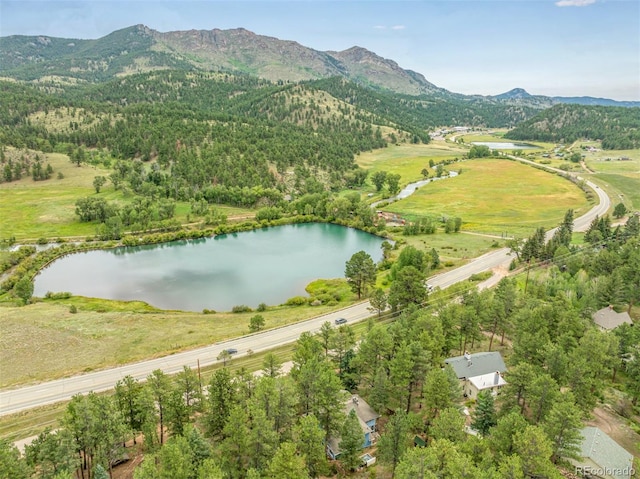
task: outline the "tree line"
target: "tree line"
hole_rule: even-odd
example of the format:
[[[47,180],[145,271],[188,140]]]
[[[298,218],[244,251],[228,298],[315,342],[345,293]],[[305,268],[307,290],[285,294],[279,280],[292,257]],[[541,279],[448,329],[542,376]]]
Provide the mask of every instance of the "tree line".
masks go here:
[[[640,147],[640,108],[613,107],[561,104],[556,105],[517,125],[517,127],[507,133],[504,137],[513,140],[522,140],[570,143],[582,139],[601,140],[602,148],[606,150],[619,149],[632,149]]]

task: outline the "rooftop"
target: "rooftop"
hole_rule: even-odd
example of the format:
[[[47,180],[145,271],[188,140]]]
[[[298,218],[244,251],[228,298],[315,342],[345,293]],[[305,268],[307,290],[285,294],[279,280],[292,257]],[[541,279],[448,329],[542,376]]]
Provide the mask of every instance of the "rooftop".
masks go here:
[[[366,424],[368,422],[372,420],[380,417],[380,415],[373,410],[370,405],[363,400],[359,395],[353,395],[345,402],[345,412],[348,416],[351,410],[355,410],[355,412],[359,419]]]
[[[617,313],[610,305],[596,312],[592,317],[595,323],[602,328],[607,330],[611,330],[625,323],[633,325],[631,318],[627,312]]]
[[[501,386],[503,386],[507,384],[503,377],[499,373],[495,372],[491,373],[482,375],[469,378],[469,381],[480,391],[490,388]]]
[[[499,352],[482,352],[473,354],[465,353],[465,355],[446,359],[445,363],[451,366],[459,379],[480,376],[497,372],[503,373],[507,369],[502,357]]]
[[[628,452],[601,430],[596,427],[585,427],[580,431],[584,439],[581,446],[580,456],[586,459],[585,461],[577,461],[581,464],[585,464],[593,468],[595,466],[609,472],[610,473],[603,477],[615,479],[630,479],[633,460],[633,455]]]

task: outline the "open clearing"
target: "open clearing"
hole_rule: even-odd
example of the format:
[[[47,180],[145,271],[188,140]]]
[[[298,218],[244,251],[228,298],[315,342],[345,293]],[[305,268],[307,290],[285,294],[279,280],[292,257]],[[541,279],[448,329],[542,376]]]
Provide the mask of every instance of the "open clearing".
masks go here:
[[[574,184],[556,175],[509,160],[485,159],[466,161],[455,165],[457,169],[462,168],[462,174],[454,178],[428,184],[406,199],[393,203],[383,209],[414,219],[423,215],[462,217],[464,230],[502,235],[529,236],[538,226],[551,227],[559,223],[568,209],[573,209],[576,217],[583,213],[589,205],[583,192]]]

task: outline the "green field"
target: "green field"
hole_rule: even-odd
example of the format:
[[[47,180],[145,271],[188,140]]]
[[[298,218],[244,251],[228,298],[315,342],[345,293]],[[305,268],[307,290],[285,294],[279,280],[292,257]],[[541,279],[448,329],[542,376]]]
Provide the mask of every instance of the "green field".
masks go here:
[[[577,217],[589,206],[584,194],[577,186],[553,174],[512,161],[493,159],[466,161],[458,165],[464,171],[460,176],[427,185],[408,198],[389,205],[383,209],[405,216],[410,219],[426,215],[462,217],[464,230],[502,235],[528,236],[539,226],[552,227],[559,223],[567,209],[574,209]]]
[[[462,140],[465,144],[469,144],[473,142],[496,142],[519,143],[524,143],[536,146],[542,150],[552,150],[556,145],[553,143],[533,141],[516,141],[503,138],[503,135],[509,130],[497,130],[489,132],[481,132],[465,134],[456,134],[456,140]],[[526,153],[538,152],[540,150],[523,150]],[[520,152],[521,150],[516,150]]]
[[[599,184],[604,188],[611,198],[613,206],[623,200],[627,209],[640,210],[640,149],[633,150],[604,150],[593,152],[584,152],[586,166],[595,173],[585,175]],[[585,145],[600,147],[596,142],[584,142]],[[623,157],[630,158],[627,160],[619,160]]]
[[[94,166],[86,165],[78,167],[71,163],[67,155],[50,153],[46,157],[45,163],[50,163],[55,170],[50,180],[34,182],[30,177],[25,177],[18,181],[0,184],[0,239],[14,236],[19,241],[34,241],[40,238],[76,237],[93,236],[96,232],[96,223],[80,223],[75,214],[75,203],[77,199],[96,194],[92,184],[95,176],[109,176],[110,170]],[[125,197],[108,182],[98,195],[110,201],[117,201],[122,204],[130,201],[132,197]],[[188,203],[178,203],[176,209],[176,218],[183,223],[187,223],[187,215],[190,209]],[[217,207],[228,216],[243,215],[251,212],[250,210],[225,206]],[[62,173],[63,178],[58,180],[58,173]]]
[[[401,184],[406,184],[423,178],[421,172],[424,168],[429,169],[429,160],[433,160],[436,164],[444,160],[460,158],[468,151],[464,148],[442,142],[434,142],[427,145],[402,144],[363,153],[356,157],[357,164],[371,173],[382,170],[395,174],[401,174]]]

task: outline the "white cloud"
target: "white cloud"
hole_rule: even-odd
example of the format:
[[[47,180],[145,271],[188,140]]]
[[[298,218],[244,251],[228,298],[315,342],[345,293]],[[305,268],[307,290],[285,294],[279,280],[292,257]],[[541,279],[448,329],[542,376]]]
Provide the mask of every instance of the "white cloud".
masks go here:
[[[394,30],[401,30],[405,29],[405,26],[403,25],[395,25],[392,27],[390,27]]]
[[[373,29],[381,30],[385,30],[387,27],[383,25],[377,25],[373,27],[375,28]]]
[[[560,0],[555,3],[556,6],[561,7],[582,7],[590,5],[595,3],[597,1],[595,0]]]

